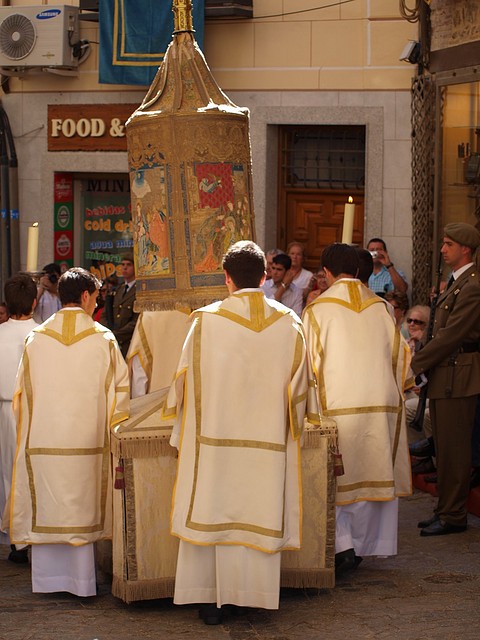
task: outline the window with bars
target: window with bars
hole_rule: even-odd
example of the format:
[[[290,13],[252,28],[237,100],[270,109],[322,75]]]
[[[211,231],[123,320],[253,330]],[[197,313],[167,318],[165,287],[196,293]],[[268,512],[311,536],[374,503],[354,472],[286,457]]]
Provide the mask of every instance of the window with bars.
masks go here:
[[[334,189],[339,190],[363,189],[365,182],[365,126],[317,125],[319,126],[282,126],[280,157],[281,162],[282,186],[309,189]]]

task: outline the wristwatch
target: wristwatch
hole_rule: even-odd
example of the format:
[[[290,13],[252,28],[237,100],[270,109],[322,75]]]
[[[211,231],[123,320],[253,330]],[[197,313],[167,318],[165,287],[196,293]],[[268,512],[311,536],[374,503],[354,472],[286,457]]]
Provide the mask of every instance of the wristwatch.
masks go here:
[[[393,267],[394,267],[394,263],[389,263],[391,264],[385,265],[387,270]]]

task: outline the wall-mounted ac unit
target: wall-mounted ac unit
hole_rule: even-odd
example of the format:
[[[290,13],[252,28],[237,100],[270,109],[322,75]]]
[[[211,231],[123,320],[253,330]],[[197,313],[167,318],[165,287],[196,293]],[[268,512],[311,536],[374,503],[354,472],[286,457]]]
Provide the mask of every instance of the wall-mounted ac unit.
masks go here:
[[[19,69],[34,67],[61,67],[69,69],[78,67],[78,58],[74,58],[72,45],[79,41],[78,13],[78,7],[63,5],[53,6],[47,5],[33,6],[0,7],[0,67]]]

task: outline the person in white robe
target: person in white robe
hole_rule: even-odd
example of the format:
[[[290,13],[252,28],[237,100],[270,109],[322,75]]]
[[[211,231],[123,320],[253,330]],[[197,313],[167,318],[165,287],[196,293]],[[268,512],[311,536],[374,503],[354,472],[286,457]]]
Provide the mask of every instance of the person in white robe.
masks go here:
[[[303,318],[308,347],[317,381],[321,415],[333,418],[337,423],[339,448],[343,458],[345,474],[337,478],[336,503],[336,560],[337,574],[357,567],[363,556],[391,556],[397,553],[398,496],[411,494],[411,478],[404,412],[404,384],[408,373],[410,358],[408,346],[388,313],[382,300],[356,279],[359,263],[355,249],[345,244],[335,243],[324,250],[321,261],[330,287],[304,310]]]
[[[149,311],[141,313],[137,321],[126,359],[129,367],[131,386],[131,397],[135,398],[169,386],[175,374],[182,348],[190,326],[190,308],[180,308],[167,311]]]
[[[32,544],[32,588],[34,592],[67,591],[80,596],[96,595],[94,552],[93,542],[112,537],[112,489],[110,443],[110,429],[128,416],[129,406],[128,370],[115,338],[110,330],[92,320],[100,283],[92,274],[82,268],[73,268],[64,273],[59,280],[59,293],[63,308],[28,335],[18,374],[13,402],[17,425],[17,448],[14,465],[10,505],[10,537],[14,544]]]
[[[301,322],[295,313],[277,301],[266,298],[260,288],[265,276],[265,257],[260,248],[250,240],[235,243],[227,252],[223,262],[230,297],[194,312],[192,326],[184,345],[175,380],[165,403],[164,418],[175,418],[171,444],[179,449],[178,470],[172,505],[171,532],[180,539],[174,598],[176,604],[213,603],[199,611],[206,624],[219,624],[222,620],[222,606],[226,604],[274,609],[279,607],[280,573],[280,551],[287,549],[298,549],[301,544],[301,506],[300,443],[308,395],[315,409],[309,419],[319,423],[313,380],[309,379],[308,357]]]
[[[1,356],[0,379],[0,543],[10,545],[9,535],[5,532],[2,518],[10,492],[13,463],[16,446],[16,428],[14,415],[12,409],[12,402],[17,372],[24,348],[25,340],[28,334],[38,325],[31,317],[36,304],[37,288],[32,278],[26,274],[19,274],[7,280],[4,287],[5,297],[10,316],[6,323],[0,324],[0,352]],[[28,548],[17,549],[12,545],[8,560],[18,563],[28,563]]]

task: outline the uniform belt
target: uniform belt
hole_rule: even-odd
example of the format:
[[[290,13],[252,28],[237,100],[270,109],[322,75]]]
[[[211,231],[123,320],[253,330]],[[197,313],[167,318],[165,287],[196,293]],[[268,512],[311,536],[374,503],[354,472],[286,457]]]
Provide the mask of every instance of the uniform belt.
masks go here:
[[[480,351],[480,347],[479,343],[463,343],[459,349],[459,353],[473,353],[478,352]]]

